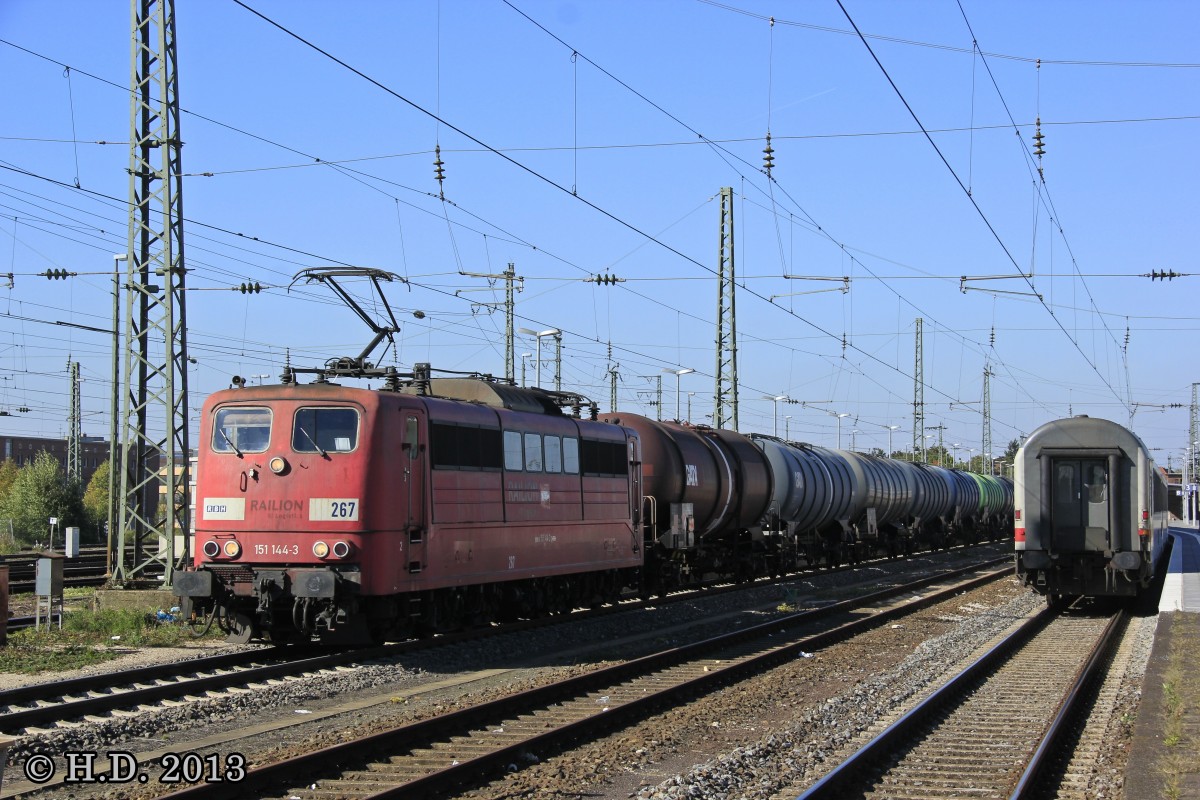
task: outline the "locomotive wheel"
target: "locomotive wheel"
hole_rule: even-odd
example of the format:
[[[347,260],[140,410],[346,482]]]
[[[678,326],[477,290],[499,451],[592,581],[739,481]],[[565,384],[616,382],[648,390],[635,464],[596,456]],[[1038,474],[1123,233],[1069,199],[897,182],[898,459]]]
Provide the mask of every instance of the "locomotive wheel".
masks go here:
[[[229,618],[229,629],[226,638],[227,643],[240,644],[246,644],[253,638],[255,631],[254,623],[248,614],[241,612],[236,612]]]

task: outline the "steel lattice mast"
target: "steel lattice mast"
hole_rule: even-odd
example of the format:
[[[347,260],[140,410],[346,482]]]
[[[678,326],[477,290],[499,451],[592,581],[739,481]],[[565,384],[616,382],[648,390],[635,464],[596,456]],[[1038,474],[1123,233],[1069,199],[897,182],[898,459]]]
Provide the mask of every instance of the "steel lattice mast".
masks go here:
[[[993,451],[992,428],[990,382],[991,373],[990,368],[990,363],[985,362],[985,367],[983,377],[983,419],[982,444],[983,454],[987,462],[986,467],[988,475],[995,475]]]
[[[738,430],[738,410],[737,349],[735,303],[734,215],[732,187],[725,187],[720,190],[720,213],[717,322],[716,341],[716,382],[714,398],[714,427]]]
[[[1194,444],[1200,440],[1200,396],[1198,390],[1200,383],[1192,383],[1192,396],[1190,406],[1190,418],[1188,447],[1191,461],[1189,467],[1192,477],[1200,473],[1197,468],[1200,464],[1200,446]],[[1196,482],[1194,477],[1191,482]]]
[[[177,57],[173,0],[132,0],[130,210],[127,271],[125,386],[122,408],[122,465],[118,551],[112,579],[119,584],[141,579],[156,579],[169,586],[175,566],[187,560],[189,492],[186,319],[184,293],[185,280]],[[179,535],[183,547],[175,547]]]
[[[76,361],[71,361],[69,356],[68,365],[70,388],[70,401],[67,444],[67,480],[80,481],[82,476],[80,447],[82,435],[80,386],[80,364]]]
[[[923,318],[915,318],[915,354],[914,377],[913,426],[913,452],[914,460],[925,460],[920,458],[924,444],[925,418],[924,414],[923,345]]]

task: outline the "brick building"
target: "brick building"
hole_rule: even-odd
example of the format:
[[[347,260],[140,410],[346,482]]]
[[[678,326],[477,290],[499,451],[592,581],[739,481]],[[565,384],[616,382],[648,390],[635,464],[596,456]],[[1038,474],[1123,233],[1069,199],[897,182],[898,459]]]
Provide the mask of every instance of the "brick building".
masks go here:
[[[59,439],[0,435],[0,461],[13,459],[19,467],[31,464],[38,452],[46,451],[58,461],[65,473],[67,464],[67,440]],[[82,485],[86,487],[97,468],[109,458],[109,443],[105,438],[84,436],[80,444],[80,460]]]

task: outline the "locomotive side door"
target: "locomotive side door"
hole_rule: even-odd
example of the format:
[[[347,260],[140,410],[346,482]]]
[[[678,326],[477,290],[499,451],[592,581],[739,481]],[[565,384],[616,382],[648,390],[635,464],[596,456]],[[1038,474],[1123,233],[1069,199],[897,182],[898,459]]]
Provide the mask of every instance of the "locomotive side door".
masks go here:
[[[400,411],[402,418],[401,469],[404,478],[405,506],[405,521],[404,528],[408,541],[408,570],[410,574],[418,574],[424,570],[427,559],[426,551],[429,533],[427,524],[425,480],[428,459],[424,440],[426,428],[424,410],[402,407]]]
[[[1067,552],[1104,551],[1109,548],[1109,506],[1111,497],[1107,459],[1089,459],[1059,458],[1053,460],[1052,511],[1054,549]]]

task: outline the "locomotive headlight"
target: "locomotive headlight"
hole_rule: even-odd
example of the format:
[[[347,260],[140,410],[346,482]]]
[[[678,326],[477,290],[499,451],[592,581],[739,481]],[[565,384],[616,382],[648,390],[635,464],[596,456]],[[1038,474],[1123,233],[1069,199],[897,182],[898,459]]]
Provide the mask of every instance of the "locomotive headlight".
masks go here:
[[[318,558],[325,558],[329,555],[330,549],[328,544],[322,541],[318,541],[313,545],[312,552]]]
[[[288,468],[288,461],[280,455],[275,457],[271,458],[268,464],[269,469],[275,474],[280,475],[284,474]]]
[[[223,548],[225,555],[231,558],[236,558],[241,553],[241,546],[236,540],[229,540],[224,543]]]
[[[343,559],[349,556],[353,549],[351,544],[343,541],[339,541],[334,543],[332,550],[334,556],[339,559]]]
[[[210,558],[215,558],[220,552],[220,547],[217,542],[213,540],[209,540],[203,544],[202,549],[204,555]]]

